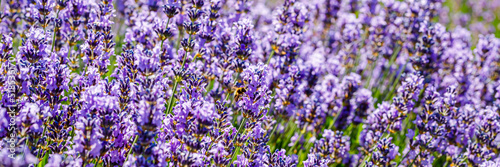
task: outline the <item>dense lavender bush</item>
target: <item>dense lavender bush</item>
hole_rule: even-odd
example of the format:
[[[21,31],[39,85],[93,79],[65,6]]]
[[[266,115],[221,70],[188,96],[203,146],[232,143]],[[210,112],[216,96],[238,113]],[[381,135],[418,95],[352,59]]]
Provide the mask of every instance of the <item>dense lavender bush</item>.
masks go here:
[[[500,1],[495,0],[260,0],[0,0],[0,167],[45,166],[49,167],[70,166],[232,166],[236,167],[353,166],[500,166],[500,38]]]

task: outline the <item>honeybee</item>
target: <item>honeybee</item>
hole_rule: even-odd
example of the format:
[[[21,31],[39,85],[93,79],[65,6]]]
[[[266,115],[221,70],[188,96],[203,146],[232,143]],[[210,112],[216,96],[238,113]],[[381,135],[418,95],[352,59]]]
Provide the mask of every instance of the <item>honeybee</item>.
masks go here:
[[[241,98],[242,97],[243,97],[246,91],[247,91],[245,87],[236,87],[236,89],[234,93],[234,97],[233,98],[235,102],[239,101]]]

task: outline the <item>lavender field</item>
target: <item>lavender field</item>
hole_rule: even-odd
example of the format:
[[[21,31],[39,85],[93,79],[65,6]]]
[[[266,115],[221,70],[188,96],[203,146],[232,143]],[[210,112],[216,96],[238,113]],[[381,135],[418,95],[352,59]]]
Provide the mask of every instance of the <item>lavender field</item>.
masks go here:
[[[189,167],[333,167],[408,167],[434,166],[441,167],[500,167],[500,0],[185,0],[0,0],[0,167]]]

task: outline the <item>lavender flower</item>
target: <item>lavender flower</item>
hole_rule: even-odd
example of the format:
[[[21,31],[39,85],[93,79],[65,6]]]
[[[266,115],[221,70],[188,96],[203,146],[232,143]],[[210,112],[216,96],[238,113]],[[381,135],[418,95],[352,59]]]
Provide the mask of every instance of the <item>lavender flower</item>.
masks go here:
[[[296,0],[268,1],[234,0],[190,0],[186,1],[130,0],[30,0],[24,1],[6,0],[0,14],[0,73],[0,152],[1,166],[322,166],[495,166],[499,162],[500,92],[500,44],[496,25],[498,2],[494,0],[465,0],[462,5],[436,0],[425,1],[365,0]]]

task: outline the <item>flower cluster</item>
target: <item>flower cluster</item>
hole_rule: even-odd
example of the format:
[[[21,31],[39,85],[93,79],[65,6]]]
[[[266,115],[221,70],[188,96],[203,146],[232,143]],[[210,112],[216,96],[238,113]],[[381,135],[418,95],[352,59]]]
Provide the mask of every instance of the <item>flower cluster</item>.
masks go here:
[[[165,166],[284,167],[307,166],[495,166],[500,165],[500,17],[498,0],[466,0],[462,2],[435,0],[219,0],[8,0],[0,2],[0,106],[0,166]]]

